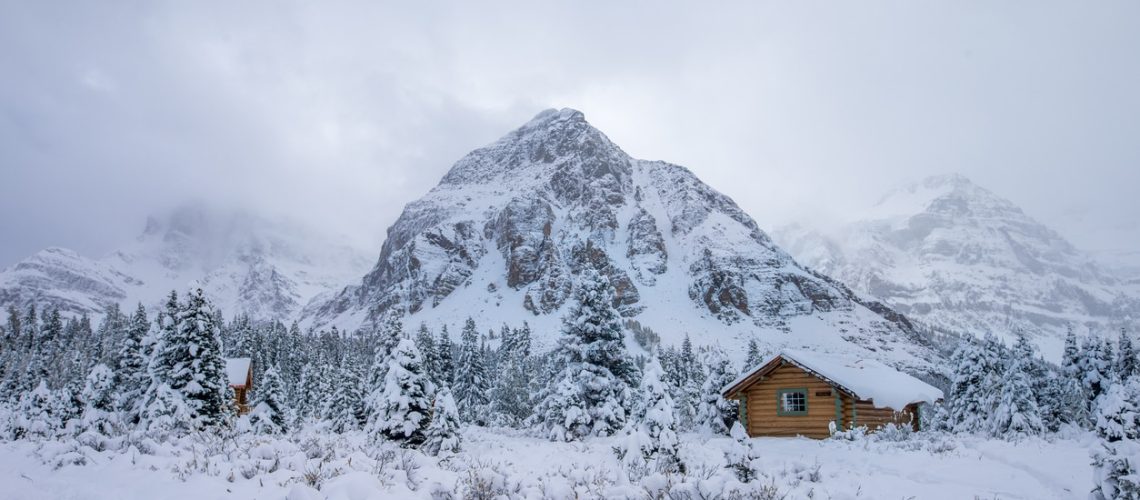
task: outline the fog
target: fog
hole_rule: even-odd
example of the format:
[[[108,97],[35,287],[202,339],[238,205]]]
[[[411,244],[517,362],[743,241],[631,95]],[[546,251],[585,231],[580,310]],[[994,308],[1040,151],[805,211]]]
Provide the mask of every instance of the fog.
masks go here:
[[[693,4],[654,2],[588,3],[286,2],[73,2],[5,1],[0,6],[0,266],[7,266],[46,246],[64,246],[98,257],[141,231],[146,216],[191,199],[294,217],[347,235],[361,245],[377,247],[404,205],[430,189],[457,158],[520,125],[546,107],[574,107],[633,156],[679,163],[734,199],[766,229],[794,221],[825,223],[866,207],[893,185],[932,174],[959,172],[1009,199],[1088,250],[1140,250],[1136,188],[1140,182],[1140,2],[757,2]]]

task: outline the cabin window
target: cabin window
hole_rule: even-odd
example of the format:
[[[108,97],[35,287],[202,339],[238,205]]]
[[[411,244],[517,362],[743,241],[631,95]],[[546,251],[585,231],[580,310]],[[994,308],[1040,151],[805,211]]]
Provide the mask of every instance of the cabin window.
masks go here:
[[[783,389],[777,391],[777,414],[781,416],[807,415],[807,389]]]

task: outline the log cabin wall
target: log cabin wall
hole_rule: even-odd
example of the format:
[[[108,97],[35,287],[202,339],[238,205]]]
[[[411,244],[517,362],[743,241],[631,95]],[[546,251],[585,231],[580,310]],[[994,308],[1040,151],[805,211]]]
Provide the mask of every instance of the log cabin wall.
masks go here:
[[[846,404],[840,392],[825,381],[789,363],[784,363],[745,390],[747,429],[749,436],[795,436],[800,435],[815,438],[825,438],[830,436],[829,424],[837,419],[837,415],[843,415],[850,403]],[[778,399],[781,390],[806,389],[807,412],[801,415],[781,415]],[[845,423],[841,421],[838,426],[845,427]]]

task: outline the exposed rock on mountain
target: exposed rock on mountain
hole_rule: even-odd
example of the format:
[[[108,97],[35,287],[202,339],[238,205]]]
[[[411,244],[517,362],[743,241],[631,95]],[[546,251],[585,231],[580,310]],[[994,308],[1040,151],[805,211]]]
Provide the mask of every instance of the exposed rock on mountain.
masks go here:
[[[393,309],[411,315],[413,320],[459,323],[469,314],[487,326],[526,320],[552,335],[580,272],[590,267],[609,277],[616,290],[615,305],[626,316],[678,338],[687,332],[707,342],[732,343],[758,335],[775,344],[836,344],[836,348],[853,348],[852,343],[909,358],[912,353],[929,354],[907,321],[884,306],[860,298],[836,282],[802,267],[783,251],[732,200],[708,186],[682,166],[631,158],[574,110],[547,110],[507,136],[460,159],[433,190],[410,204],[390,229],[375,267],[360,282],[322,303],[314,303],[303,312],[308,321],[351,328],[374,322]]]
[[[990,332],[1009,336],[1020,330],[1036,336],[1047,350],[1059,349],[1059,338],[1070,325],[1103,330],[1135,325],[1133,320],[1140,319],[1140,300],[1124,291],[1126,284],[1052,230],[1029,217],[1017,206],[959,175],[933,177],[893,190],[866,214],[837,230],[824,232],[794,226],[777,232],[777,239],[803,264],[840,280],[860,292],[878,298],[905,314],[935,327],[980,335]]]

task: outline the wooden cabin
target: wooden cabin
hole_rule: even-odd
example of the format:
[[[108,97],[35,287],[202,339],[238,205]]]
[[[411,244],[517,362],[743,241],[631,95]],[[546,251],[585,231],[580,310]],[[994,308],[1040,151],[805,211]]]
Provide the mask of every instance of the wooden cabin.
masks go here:
[[[722,397],[739,402],[739,418],[749,436],[803,436],[820,439],[831,436],[833,422],[835,429],[842,430],[863,426],[875,430],[890,422],[918,429],[920,425],[918,404],[932,403],[943,398],[942,391],[920,380],[874,360],[863,359],[855,360],[817,353],[786,350],[745,374],[724,388]]]
[[[229,385],[234,391],[234,403],[240,416],[247,413],[251,410],[249,405],[248,398],[249,393],[252,389],[253,374],[251,358],[225,358],[227,376]]]

